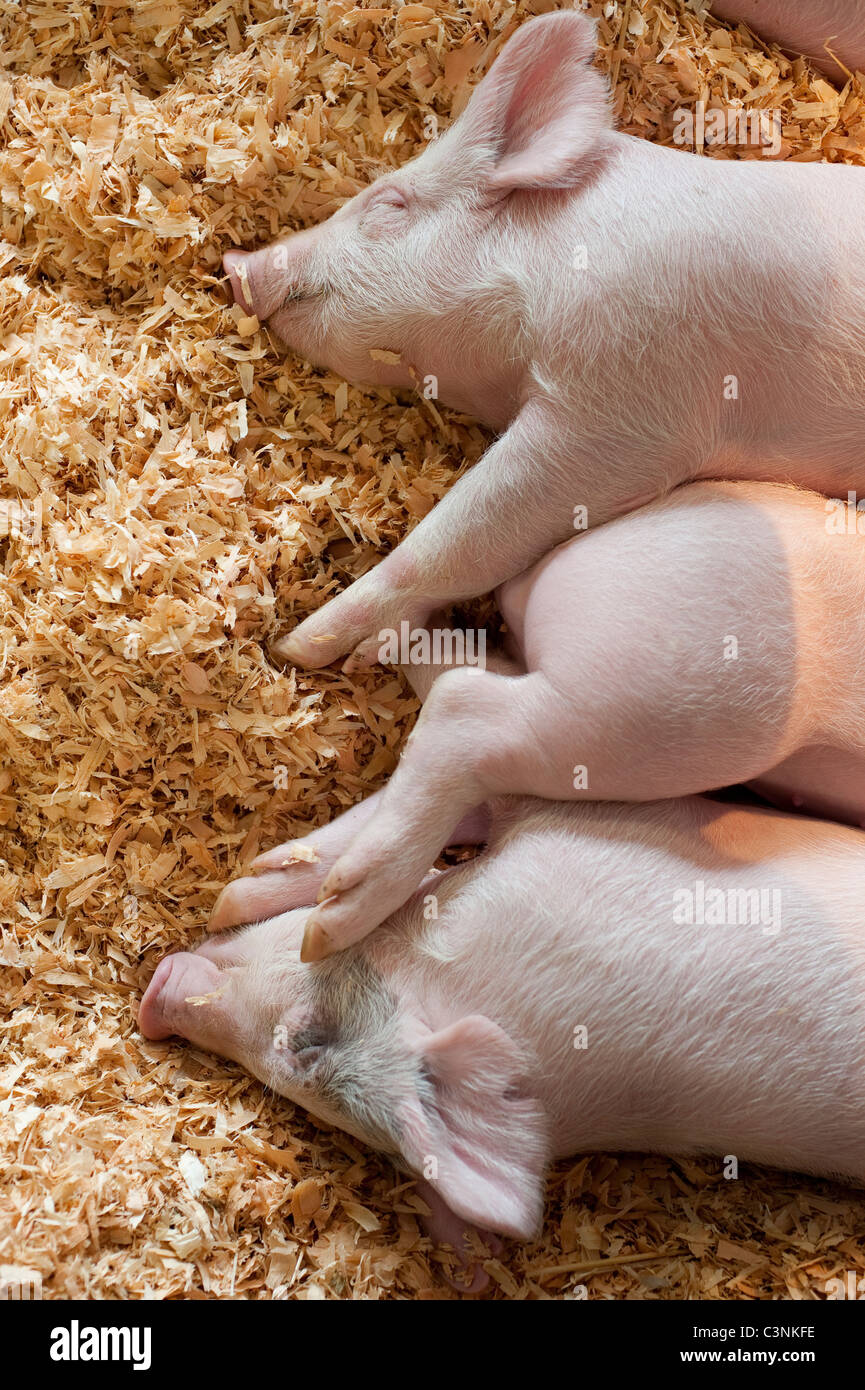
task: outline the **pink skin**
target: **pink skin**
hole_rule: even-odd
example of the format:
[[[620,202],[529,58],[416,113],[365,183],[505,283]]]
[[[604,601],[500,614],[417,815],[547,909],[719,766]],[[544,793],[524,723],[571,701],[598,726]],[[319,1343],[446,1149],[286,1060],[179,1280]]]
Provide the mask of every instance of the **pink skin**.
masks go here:
[[[301,665],[321,667],[357,648],[359,661],[373,658],[381,630],[424,621],[437,607],[491,590],[526,569],[572,533],[575,507],[584,507],[593,528],[694,478],[721,476],[790,481],[836,496],[865,486],[865,173],[838,165],[706,158],[620,134],[610,127],[606,85],[593,64],[593,26],[578,12],[561,11],[529,21],[512,37],[454,125],[406,167],[385,175],[323,223],[253,253],[231,251],[224,260],[236,297],[294,350],[356,381],[427,390],[492,426],[500,434],[482,459],[384,561],[276,644],[277,655]],[[369,354],[382,349],[399,354],[398,363],[381,362]]]
[[[818,814],[865,824],[865,693],[860,670],[865,641],[865,536],[855,534],[856,514],[812,494],[769,484],[697,483],[558,548],[531,570],[502,587],[497,596],[509,630],[510,655],[489,660],[486,669],[410,665],[402,668],[426,702],[393,775],[343,855],[329,865],[304,941],[303,960],[318,960],[359,940],[400,906],[452,834],[455,822],[481,801],[507,792],[561,800],[648,800],[685,795],[748,781],[771,800]]]
[[[487,851],[433,880],[437,916],[418,894],[361,947],[310,967],[299,962],[306,910],[299,903],[315,886],[315,866],[284,871],[280,898],[240,900],[225,925],[264,909],[282,914],[162,963],[141,1002],[140,1025],[149,1037],[177,1034],[241,1062],[274,1089],[426,1175],[437,1197],[433,1220],[453,1236],[452,1218],[518,1238],[529,1239],[541,1228],[544,1173],[550,1157],[597,1150],[712,1154],[865,1180],[865,944],[861,924],[865,885],[865,836],[847,827],[692,798],[632,806],[501,798],[490,803]],[[337,851],[344,833],[338,820],[326,829],[330,850]]]
[[[844,83],[850,71],[865,71],[865,3],[861,0],[774,0],[714,0],[711,9],[716,18],[745,23],[766,40],[777,42],[785,51],[806,56],[821,72],[834,81]],[[840,62],[833,62],[830,52]]]

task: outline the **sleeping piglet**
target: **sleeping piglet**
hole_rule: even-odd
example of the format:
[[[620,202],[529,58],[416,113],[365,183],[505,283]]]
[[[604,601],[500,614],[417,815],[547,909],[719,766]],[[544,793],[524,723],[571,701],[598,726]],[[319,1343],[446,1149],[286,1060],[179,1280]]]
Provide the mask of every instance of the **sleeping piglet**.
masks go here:
[[[325,665],[356,647],[369,660],[380,629],[423,620],[438,606],[488,591],[526,568],[580,526],[594,527],[689,480],[706,476],[790,481],[836,496],[865,486],[865,169],[828,163],[714,159],[614,131],[606,82],[594,64],[593,23],[579,12],[560,10],[520,26],[452,126],[405,167],[384,174],[325,221],[252,253],[231,250],[224,260],[236,300],[299,353],[355,381],[412,389],[470,413],[499,432],[486,454],[386,559],[276,645],[277,655],[306,666]]]
[[[439,1212],[522,1240],[537,1234],[542,1219],[545,1168],[552,1157],[599,1149],[718,1155],[859,1180],[865,1176],[865,835],[848,827],[695,797],[633,806],[497,798],[460,827],[460,838],[488,843],[478,859],[426,878],[413,898],[361,945],[312,966],[298,958],[308,902],[374,802],[374,797],[304,840],[305,859],[290,844],[265,854],[235,900],[234,922],[268,919],[160,962],[140,1006],[140,1027],[152,1039],[178,1034],[238,1061],[276,1091],[383,1151],[426,1180]]]

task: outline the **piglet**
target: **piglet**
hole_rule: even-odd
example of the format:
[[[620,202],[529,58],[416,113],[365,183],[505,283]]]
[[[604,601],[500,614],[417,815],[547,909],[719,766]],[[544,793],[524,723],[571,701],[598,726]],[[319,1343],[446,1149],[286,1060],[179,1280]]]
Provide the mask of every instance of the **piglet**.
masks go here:
[[[593,64],[593,23],[577,11],[560,11],[529,21],[510,39],[452,127],[405,167],[383,175],[322,223],[254,252],[229,251],[224,260],[237,301],[300,354],[355,381],[416,390],[476,416],[499,433],[485,455],[387,558],[276,645],[277,655],[306,666],[326,665],[356,647],[364,661],[374,656],[378,630],[423,621],[437,606],[488,591],[522,571],[579,527],[599,525],[692,479],[709,476],[791,481],[834,496],[865,485],[865,170],[838,164],[714,159],[618,133],[612,128],[607,83]]]
[[[180,1035],[241,1063],[274,1090],[391,1156],[400,1167],[425,1178],[442,1212],[507,1236],[529,1240],[541,1229],[545,1167],[554,1156],[601,1149],[713,1155],[860,1181],[865,1177],[865,836],[852,828],[699,798],[644,804],[556,804],[521,798],[495,798],[462,831],[488,844],[477,859],[423,880],[412,899],[360,945],[315,965],[302,965],[299,952],[308,904],[369,808],[369,802],[307,837],[304,858],[287,873],[279,867],[297,848],[286,845],[262,857],[259,877],[239,882],[231,922],[269,919],[162,960],[140,1005],[140,1027],[150,1039]]]

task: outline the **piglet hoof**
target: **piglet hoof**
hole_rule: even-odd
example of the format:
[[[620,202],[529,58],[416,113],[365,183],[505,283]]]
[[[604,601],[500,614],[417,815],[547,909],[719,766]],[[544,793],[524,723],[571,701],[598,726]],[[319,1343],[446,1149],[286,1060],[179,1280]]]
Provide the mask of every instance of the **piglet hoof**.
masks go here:
[[[344,854],[333,866],[327,875],[317,895],[317,902],[319,906],[323,906],[363,881],[366,871],[366,866],[356,861],[353,866],[350,857]]]
[[[298,628],[275,641],[270,648],[275,660],[279,662],[308,669],[318,669],[329,665],[347,650],[352,644],[351,637],[343,638],[336,632],[328,631],[306,633],[301,630],[307,626],[304,622]]]
[[[423,871],[414,873],[406,863],[398,864],[383,851],[373,853],[366,842],[360,842],[340,858],[330,871],[318,894],[317,904],[308,920],[301,957],[305,961],[320,960],[363,939],[411,896],[423,876]]]
[[[314,963],[326,959],[334,950],[333,944],[327,933],[313,916],[307,922],[305,929],[300,952],[300,961],[305,964]]]
[[[381,643],[377,637],[368,639],[356,646],[341,667],[343,674],[350,675],[360,671],[368,670],[380,662]]]
[[[464,1265],[460,1264],[460,1257],[455,1253],[457,1263],[450,1271],[443,1266],[441,1271],[443,1279],[452,1289],[461,1294],[476,1294],[486,1291],[490,1284],[490,1278],[482,1264],[477,1262],[469,1262]]]

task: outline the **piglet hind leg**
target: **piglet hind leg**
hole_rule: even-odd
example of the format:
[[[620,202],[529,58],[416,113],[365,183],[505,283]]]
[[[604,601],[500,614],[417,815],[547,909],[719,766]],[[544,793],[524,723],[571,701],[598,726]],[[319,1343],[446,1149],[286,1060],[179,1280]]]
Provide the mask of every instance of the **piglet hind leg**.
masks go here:
[[[208,923],[208,932],[218,932],[234,926],[264,920],[295,907],[305,906],[314,901],[324,879],[367,819],[374,814],[379,794],[375,793],[364,802],[351,807],[326,825],[260,854],[252,863],[250,875],[232,880],[221,892]]]
[[[332,868],[319,891],[318,904],[307,923],[302,960],[318,960],[361,939],[407,900],[452,834],[454,826],[476,805],[502,792],[531,792],[537,785],[541,753],[537,733],[557,717],[556,697],[540,674],[511,677],[476,668],[460,667],[448,670],[435,681],[394,774],[382,792],[375,812]]]

